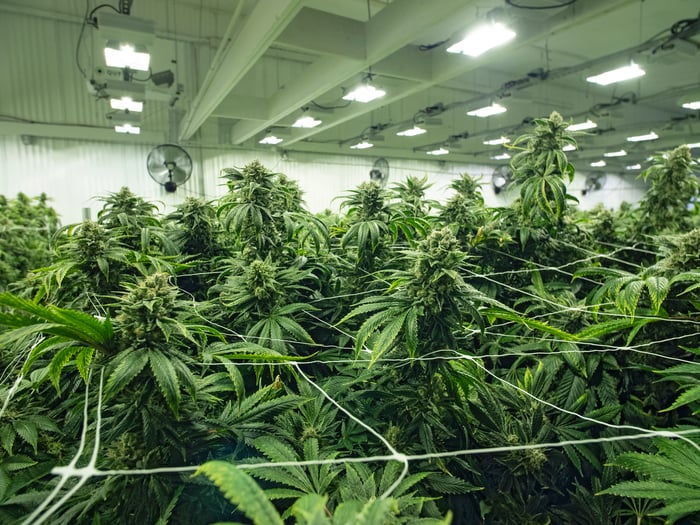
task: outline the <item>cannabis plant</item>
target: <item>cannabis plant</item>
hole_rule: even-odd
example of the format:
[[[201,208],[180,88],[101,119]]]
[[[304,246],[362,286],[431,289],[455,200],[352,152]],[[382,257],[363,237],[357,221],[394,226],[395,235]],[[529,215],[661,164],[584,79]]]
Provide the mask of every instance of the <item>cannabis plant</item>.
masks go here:
[[[687,144],[676,148],[672,151],[653,157],[652,165],[644,171],[641,176],[651,184],[639,205],[640,213],[636,229],[642,234],[672,232],[686,232],[693,227],[692,212],[689,208],[692,200],[697,197],[700,192],[700,181],[694,172],[698,164],[693,158]]]

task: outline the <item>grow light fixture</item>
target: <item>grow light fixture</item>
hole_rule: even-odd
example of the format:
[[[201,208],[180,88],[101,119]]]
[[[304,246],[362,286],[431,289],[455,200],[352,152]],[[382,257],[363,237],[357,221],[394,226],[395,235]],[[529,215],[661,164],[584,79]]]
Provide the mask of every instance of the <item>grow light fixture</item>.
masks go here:
[[[496,103],[487,106],[470,111],[466,112],[468,116],[474,116],[483,118],[502,113],[507,111],[508,109]]]
[[[626,141],[633,142],[638,142],[654,140],[658,139],[659,137],[655,132],[651,131],[647,134],[627,137]]]
[[[122,68],[127,68],[140,71],[149,71],[150,55],[143,46],[136,46],[130,43],[122,43],[114,41],[109,41],[104,50],[105,59],[107,67]]]
[[[642,168],[641,164],[637,163],[636,164],[628,165],[624,168],[629,171],[635,170],[639,170]]]
[[[631,61],[630,65],[605,72],[598,75],[591,76],[586,78],[587,82],[595,83],[603,86],[643,76],[646,72],[635,63]]]
[[[292,124],[292,127],[303,128],[312,128],[318,126],[323,122],[311,116],[307,115],[299,118]]]
[[[271,133],[269,133],[259,141],[260,144],[271,145],[275,145],[280,143],[284,140],[283,139],[278,137]]]
[[[506,144],[510,142],[510,141],[509,137],[501,136],[500,138],[488,140],[483,142],[484,145],[501,145]]]
[[[698,101],[692,101],[683,103],[681,107],[692,110],[696,110],[700,109],[700,100],[696,100]]]
[[[353,101],[364,103],[367,103],[382,97],[386,95],[386,92],[373,86],[368,79],[365,83],[357,87],[353,90],[342,97],[344,100]]]
[[[140,134],[140,126],[134,126],[128,123],[125,123],[121,125],[115,125],[114,128],[117,133],[134,134]]]
[[[603,160],[598,160],[600,161],[591,162],[590,165],[592,167],[602,167],[606,166],[606,162]]]
[[[504,44],[515,38],[516,33],[502,23],[495,22],[478,26],[472,31],[466,35],[464,39],[448,48],[446,52],[453,53],[459,53],[473,57],[477,57],[489,50]]]
[[[492,160],[506,160],[511,158],[511,156],[507,153],[504,152],[504,153],[494,156],[491,157]]]
[[[575,145],[571,144],[565,144],[567,145],[563,146],[562,151],[567,152],[571,151],[575,151],[577,148]]]
[[[687,146],[689,149],[693,149],[700,148],[700,142],[696,143],[691,143],[687,144]]]
[[[570,132],[581,131],[596,128],[598,124],[588,119],[584,122],[573,124],[567,127],[565,131],[572,131]]]
[[[605,157],[619,157],[626,156],[627,152],[623,149],[620,150],[611,152],[607,152],[602,155]]]
[[[426,130],[417,126],[414,125],[413,127],[396,133],[397,136],[403,136],[408,137],[420,135],[426,133]]]
[[[116,98],[110,98],[110,105],[112,109],[130,112],[142,112],[143,108],[143,102],[135,101],[130,97],[125,96],[118,99]]]
[[[366,139],[361,139],[363,140],[349,147],[352,149],[366,149],[374,147],[374,144],[370,142]]]
[[[441,147],[436,149],[425,152],[429,155],[437,156],[449,154],[449,150],[445,148]]]

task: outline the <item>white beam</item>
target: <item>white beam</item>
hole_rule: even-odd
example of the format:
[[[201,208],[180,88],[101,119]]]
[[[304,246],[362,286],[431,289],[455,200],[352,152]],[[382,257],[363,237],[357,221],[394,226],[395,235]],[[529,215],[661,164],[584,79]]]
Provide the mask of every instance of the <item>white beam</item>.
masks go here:
[[[270,101],[270,115],[268,120],[263,122],[248,121],[237,124],[233,131],[233,144],[240,144],[274,125],[280,120],[325,92],[361,73],[371,65],[385,58],[421,37],[427,28],[452,20],[459,24],[464,15],[473,11],[473,3],[462,0],[403,0],[389,5],[365,24],[366,46],[366,60],[353,60],[346,57],[322,57],[307,68],[308,72],[303,74],[293,83],[272,97]]]
[[[300,51],[343,56],[362,61],[365,57],[364,34],[364,24],[360,22],[312,9],[302,9],[297,16],[280,35],[276,42],[277,45]]]
[[[523,46],[530,45],[589,19],[617,9],[636,0],[589,0],[580,6],[576,4],[562,13],[540,23],[531,22],[525,27],[518,29],[517,41],[510,46],[495,49],[476,59],[448,53],[435,54],[432,59],[432,74],[428,81],[414,83],[402,90],[388,93],[381,100],[381,106],[387,105],[474,70],[484,66],[490,62],[497,63],[499,58],[512,52],[512,45]],[[329,118],[322,126],[307,130],[287,142],[287,147],[297,142],[361,116],[377,108],[378,104],[352,104],[352,111],[335,111],[332,123]]]
[[[234,94],[226,97],[212,112],[212,116],[235,119],[250,120],[267,120],[269,113],[267,106],[268,101],[262,97],[244,96]]]
[[[251,68],[274,41],[302,6],[304,0],[257,0],[244,26],[233,40],[221,42],[221,59],[214,69],[210,69],[202,85],[183,120],[179,136],[180,141],[189,139],[212,113],[215,109]]]

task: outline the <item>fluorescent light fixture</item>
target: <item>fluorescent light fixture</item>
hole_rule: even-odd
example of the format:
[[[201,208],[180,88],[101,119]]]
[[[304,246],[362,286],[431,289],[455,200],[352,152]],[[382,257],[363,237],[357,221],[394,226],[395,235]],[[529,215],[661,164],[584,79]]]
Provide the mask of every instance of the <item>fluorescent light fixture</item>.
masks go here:
[[[696,100],[698,101],[693,101],[684,103],[683,102],[682,107],[687,109],[696,110],[700,109],[700,100]]]
[[[494,156],[491,157],[492,160],[506,160],[511,158],[511,156],[507,153],[504,153]]]
[[[357,87],[343,97],[344,100],[355,101],[363,103],[367,103],[374,100],[385,96],[386,92],[383,90],[376,88],[368,83]]]
[[[578,148],[575,145],[571,144],[565,144],[567,145],[563,146],[562,151],[566,152],[570,151],[574,151]]]
[[[590,166],[593,167],[602,167],[606,166],[606,162],[603,160],[598,160],[600,161],[592,162],[591,161]]]
[[[641,164],[637,163],[636,164],[628,165],[624,168],[627,170],[639,170],[642,168]]]
[[[374,147],[374,144],[373,144],[365,139],[362,140],[362,141],[351,146],[349,147],[352,149],[366,149]]]
[[[499,145],[506,144],[510,142],[510,139],[506,137],[502,136],[500,138],[488,140],[483,142],[484,145]]]
[[[655,140],[659,138],[659,137],[655,132],[651,131],[647,134],[627,137],[626,141],[633,142],[637,142]]]
[[[276,136],[272,134],[268,134],[259,141],[260,144],[273,145],[279,144],[279,143],[283,142],[283,139]]]
[[[307,115],[301,117],[295,121],[292,125],[292,127],[303,128],[312,128],[318,126],[323,122],[311,116]]]
[[[566,130],[571,132],[580,131],[596,128],[598,124],[588,119],[584,122],[573,124],[567,127]]]
[[[461,53],[473,57],[477,57],[491,49],[504,44],[516,37],[516,33],[501,23],[492,23],[479,26],[466,35],[464,39],[448,48],[446,52],[455,53]]]
[[[635,78],[645,75],[645,71],[639,67],[636,63],[631,62],[630,65],[608,71],[604,73],[586,78],[588,82],[594,83],[605,86],[610,84]]]
[[[425,152],[429,155],[439,156],[440,155],[445,155],[449,153],[449,150],[442,147],[439,147],[441,148]]]
[[[106,64],[108,67],[121,68],[127,68],[142,71],[149,71],[150,55],[144,48],[138,48],[131,44],[127,43],[118,43],[110,40],[104,50]]]
[[[624,149],[620,150],[611,152],[607,152],[602,155],[605,157],[619,157],[626,156],[627,152]]]
[[[687,146],[689,149],[693,149],[700,148],[700,142],[696,143],[691,143],[687,144]]]
[[[417,126],[414,125],[412,128],[401,131],[396,133],[396,135],[401,136],[405,136],[407,137],[420,135],[426,133],[426,130]]]
[[[471,116],[482,117],[486,117],[498,114],[507,111],[506,108],[496,103],[494,104],[474,110],[467,112],[467,115]]]
[[[114,127],[115,131],[119,133],[134,134],[140,134],[140,126],[133,126],[129,123],[125,123],[121,125],[115,125]]]
[[[119,99],[113,98],[110,99],[110,105],[112,109],[125,111],[132,112],[142,112],[143,108],[143,102],[134,101],[131,97],[124,96]]]

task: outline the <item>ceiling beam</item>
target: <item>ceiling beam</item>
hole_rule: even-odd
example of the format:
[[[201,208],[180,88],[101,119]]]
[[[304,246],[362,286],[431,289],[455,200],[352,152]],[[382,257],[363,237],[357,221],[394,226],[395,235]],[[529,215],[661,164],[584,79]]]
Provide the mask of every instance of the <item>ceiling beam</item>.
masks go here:
[[[287,24],[302,7],[303,0],[257,0],[253,9],[242,28],[233,39],[222,41],[217,56],[221,57],[218,63],[214,63],[205,78],[182,122],[179,135],[181,141],[190,139],[193,135],[263,54],[285,28]]]
[[[423,0],[404,0],[390,4],[365,24],[365,45],[366,51],[364,60],[353,60],[346,57],[323,57],[308,67],[308,71],[270,99],[270,115],[268,121],[256,123],[249,121],[238,123],[233,129],[233,144],[240,144],[274,125],[280,120],[329,90],[360,74],[373,64],[391,55],[420,37],[429,28],[453,20],[460,25],[463,16],[474,11],[473,3],[462,0],[434,0],[430,2]]]
[[[444,53],[432,54],[432,75],[428,81],[414,83],[401,91],[391,92],[381,99],[381,104],[352,104],[352,111],[334,112],[332,122],[329,120],[322,125],[305,131],[288,142],[288,146],[370,112],[380,105],[384,106],[401,100],[406,97],[423,91],[429,88],[484,66],[490,62],[497,63],[500,56],[504,56],[514,52],[511,45],[492,50],[487,54],[475,59],[459,55]],[[512,45],[527,46],[540,41],[553,34],[563,31],[576,24],[619,8],[636,0],[590,0],[580,5],[578,3],[559,14],[540,22],[530,19],[518,29],[517,43]],[[381,14],[388,11],[387,7]]]
[[[226,97],[212,112],[211,116],[246,120],[267,120],[269,112],[267,106],[267,100],[261,97],[245,96],[241,96],[233,94]]]
[[[364,35],[364,23],[320,11],[305,8],[301,10],[295,18],[280,35],[275,44],[299,51],[342,56],[358,60],[364,60],[365,56]]]

